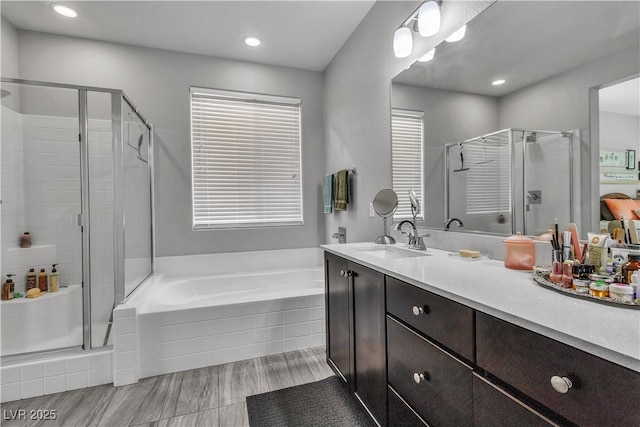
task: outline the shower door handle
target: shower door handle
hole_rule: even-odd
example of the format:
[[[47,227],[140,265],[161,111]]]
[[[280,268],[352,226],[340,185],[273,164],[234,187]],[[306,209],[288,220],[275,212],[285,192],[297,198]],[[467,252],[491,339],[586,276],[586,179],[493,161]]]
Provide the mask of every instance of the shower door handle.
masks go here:
[[[80,227],[83,227],[84,225],[84,215],[82,214],[76,214],[76,225]]]

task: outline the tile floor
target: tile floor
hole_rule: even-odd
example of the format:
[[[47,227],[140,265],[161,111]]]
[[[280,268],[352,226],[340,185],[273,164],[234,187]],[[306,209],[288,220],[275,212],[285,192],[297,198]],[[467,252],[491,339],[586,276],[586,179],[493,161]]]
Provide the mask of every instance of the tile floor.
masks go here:
[[[325,361],[325,347],[308,349],[142,379],[137,384],[120,387],[114,387],[110,384],[49,395],[2,404],[1,426],[54,426],[69,427],[76,426],[117,427],[122,426],[173,427],[196,426],[201,427],[248,426],[246,396],[324,379],[334,374]],[[56,420],[29,419],[41,417],[47,414],[47,410],[55,410]],[[16,419],[16,415],[21,415],[23,409],[26,419]]]

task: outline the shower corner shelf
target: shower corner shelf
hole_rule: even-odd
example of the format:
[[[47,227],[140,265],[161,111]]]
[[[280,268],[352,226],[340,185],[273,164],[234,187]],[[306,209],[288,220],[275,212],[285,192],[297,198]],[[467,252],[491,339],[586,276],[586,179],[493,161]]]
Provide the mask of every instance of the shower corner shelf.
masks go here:
[[[22,251],[34,252],[51,250],[55,250],[57,249],[56,245],[32,245],[31,247],[27,248],[16,247],[14,248],[10,248],[5,251],[8,253],[25,253]]]

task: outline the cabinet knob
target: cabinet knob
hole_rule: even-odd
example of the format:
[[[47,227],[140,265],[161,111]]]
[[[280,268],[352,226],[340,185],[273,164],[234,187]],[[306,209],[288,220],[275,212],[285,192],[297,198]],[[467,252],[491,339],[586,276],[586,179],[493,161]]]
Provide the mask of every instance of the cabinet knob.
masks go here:
[[[341,270],[340,273],[341,276],[344,277],[348,277],[348,275],[347,271],[343,270]]]
[[[551,384],[555,391],[556,391],[560,393],[567,393],[572,386],[572,383],[570,379],[566,377],[554,376],[551,379]]]
[[[425,311],[423,306],[413,306],[412,311],[415,316],[418,316],[424,313]]]
[[[417,384],[419,384],[423,382],[424,381],[428,381],[429,379],[428,375],[425,373],[414,373],[413,376],[414,382]]]

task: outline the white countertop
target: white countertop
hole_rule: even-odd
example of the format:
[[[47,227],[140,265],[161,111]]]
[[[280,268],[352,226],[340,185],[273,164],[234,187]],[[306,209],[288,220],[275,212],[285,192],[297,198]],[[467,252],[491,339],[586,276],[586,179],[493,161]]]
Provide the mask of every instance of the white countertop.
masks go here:
[[[631,369],[640,373],[640,309],[618,307],[570,297],[542,287],[534,282],[531,273],[507,269],[502,261],[492,260],[467,261],[450,257],[449,252],[428,248],[429,256],[387,259],[365,253],[361,250],[366,247],[375,247],[374,242],[321,245],[325,250],[381,272],[501,319],[520,326]]]

